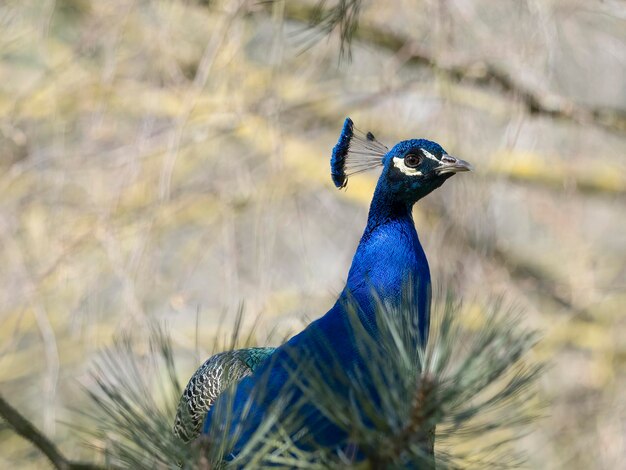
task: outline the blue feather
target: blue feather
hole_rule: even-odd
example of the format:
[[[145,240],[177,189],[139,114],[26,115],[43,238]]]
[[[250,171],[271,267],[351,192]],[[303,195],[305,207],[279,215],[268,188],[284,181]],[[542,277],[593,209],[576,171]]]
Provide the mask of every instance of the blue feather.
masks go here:
[[[386,146],[376,140],[375,136],[370,132],[365,134],[355,128],[352,120],[348,116],[345,120],[339,139],[332,152],[331,163],[331,175],[333,182],[337,188],[344,188],[347,184],[350,175],[372,169],[382,165],[384,156],[388,150]]]
[[[345,119],[342,131],[339,138],[338,142],[333,149],[331,160],[331,177],[336,187],[343,188],[347,183],[347,177],[345,173],[345,164],[351,140],[353,136],[353,122],[349,117]]]

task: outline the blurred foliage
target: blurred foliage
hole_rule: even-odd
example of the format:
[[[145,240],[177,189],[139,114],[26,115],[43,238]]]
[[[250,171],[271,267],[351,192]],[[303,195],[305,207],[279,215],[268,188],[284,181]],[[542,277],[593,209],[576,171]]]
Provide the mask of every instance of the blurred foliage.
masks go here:
[[[66,410],[86,402],[78,383],[91,383],[87,371],[100,350],[124,330],[147,331],[149,319],[166,319],[172,326],[173,353],[181,364],[179,380],[183,383],[210,352],[222,318],[230,319],[242,299],[261,339],[271,333],[275,343],[327,310],[341,286],[365,219],[376,175],[354,178],[345,194],[332,190],[327,161],[345,115],[389,145],[408,137],[429,137],[475,165],[477,172],[454,180],[419,204],[414,217],[434,273],[469,303],[498,295],[525,308],[524,322],[545,333],[536,355],[553,358],[554,366],[541,382],[551,412],[539,429],[517,444],[528,451],[530,468],[617,468],[624,455],[625,379],[626,221],[626,138],[619,126],[608,126],[591,111],[565,118],[529,109],[525,93],[529,90],[545,104],[572,105],[579,110],[615,110],[618,117],[626,110],[626,38],[623,5],[616,1],[548,0],[366,2],[361,4],[348,58],[339,24],[327,40],[300,12],[314,10],[319,2],[172,1],[6,0],[0,3],[0,264],[0,391],[58,442],[70,457],[90,458],[90,450],[76,447],[75,416]],[[41,457],[29,444],[0,427],[0,467],[40,468]],[[498,70],[520,87],[508,90],[483,71]],[[325,8],[352,2],[326,2]]]

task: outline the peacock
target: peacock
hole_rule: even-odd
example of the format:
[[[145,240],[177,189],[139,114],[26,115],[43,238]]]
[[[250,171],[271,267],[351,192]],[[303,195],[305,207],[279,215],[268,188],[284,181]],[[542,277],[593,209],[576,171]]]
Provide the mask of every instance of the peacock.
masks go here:
[[[191,378],[180,400],[175,427],[176,434],[186,440],[193,439],[201,431],[205,434],[227,434],[231,438],[230,455],[232,459],[239,454],[270,413],[276,413],[276,399],[283,396],[281,406],[284,415],[297,404],[302,428],[308,429],[307,442],[301,444],[310,448],[346,448],[349,444],[349,436],[319,412],[312,401],[303,392],[307,378],[293,379],[301,361],[317,364],[335,363],[351,373],[362,376],[367,369],[364,365],[367,360],[355,345],[350,313],[354,305],[359,319],[374,339],[378,333],[375,317],[376,304],[400,302],[407,281],[414,287],[416,304],[414,321],[421,347],[427,344],[430,318],[431,284],[429,265],[412,219],[412,206],[457,173],[472,170],[469,163],[451,156],[437,143],[423,139],[402,140],[390,149],[375,138],[371,132],[365,133],[358,130],[351,119],[347,117],[331,158],[331,176],[336,188],[345,188],[351,175],[377,168],[382,168],[370,207],[366,226],[352,261],[345,286],[332,308],[325,314],[278,348],[252,348],[222,353],[208,359]],[[337,393],[349,393],[338,385],[333,390]]]

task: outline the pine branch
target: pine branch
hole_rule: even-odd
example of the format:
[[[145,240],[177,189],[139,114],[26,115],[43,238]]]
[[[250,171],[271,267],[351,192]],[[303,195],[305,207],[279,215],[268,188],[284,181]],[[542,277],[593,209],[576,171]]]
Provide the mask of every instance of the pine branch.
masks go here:
[[[17,434],[29,441],[45,455],[56,469],[63,470],[100,470],[105,468],[98,465],[89,463],[73,461],[64,456],[55,444],[40,431],[35,426],[13,407],[0,395],[0,415]]]
[[[234,461],[227,463],[222,459],[231,453],[231,437],[237,434],[237,428],[212,427],[215,431],[189,447],[172,434],[174,408],[180,391],[169,338],[161,329],[153,329],[148,356],[135,352],[129,336],[117,342],[115,347],[105,353],[95,374],[96,386],[88,390],[95,406],[89,414],[94,418],[94,430],[88,431],[105,444],[104,453],[107,463],[122,468],[218,468],[242,464],[257,468],[272,466],[314,469],[359,466],[367,460],[372,468],[404,468],[408,465],[434,468],[434,430],[437,426],[437,440],[445,445],[437,451],[437,467],[442,468],[460,468],[475,463],[480,468],[509,466],[513,458],[506,444],[533,419],[532,390],[542,366],[525,364],[525,355],[535,342],[535,334],[517,326],[517,317],[497,302],[482,312],[483,326],[469,330],[460,323],[463,314],[457,301],[437,296],[429,347],[425,350],[420,347],[415,309],[415,294],[408,288],[400,305],[379,304],[375,320],[379,333],[374,338],[353,310],[350,318],[357,347],[366,360],[361,369],[345,370],[331,360],[321,364],[299,356],[291,379],[294,385],[302,388],[305,399],[291,404],[289,394],[276,396],[266,418]],[[323,416],[350,434],[350,443],[340,449],[311,447],[310,432],[317,419]],[[230,423],[228,403],[222,411],[227,414],[217,422]],[[307,407],[307,403],[316,403],[316,410]],[[257,393],[264,394],[262,381]],[[351,390],[347,395],[336,390]]]
[[[468,328],[460,320],[467,315],[451,297],[437,297],[429,346],[425,349],[420,346],[415,308],[415,295],[408,286],[399,305],[380,303],[374,322],[378,331],[375,336],[370,335],[371,322],[363,323],[357,314],[358,306],[354,306],[349,314],[356,347],[364,359],[363,364],[347,370],[332,358],[321,361],[311,357],[294,356],[294,368],[290,372],[290,381],[303,392],[303,399],[287,408],[279,406],[271,413],[274,423],[253,442],[249,442],[237,459],[237,463],[257,468],[297,461],[300,468],[319,468],[322,461],[331,467],[359,465],[365,461],[373,468],[508,468],[517,466],[521,457],[507,444],[528,430],[528,426],[536,416],[534,387],[544,365],[527,363],[527,354],[536,342],[536,334],[519,326],[519,316],[495,300],[473,320],[482,319],[480,329]],[[337,444],[340,449],[319,449],[312,438],[312,430],[329,423],[345,431],[350,440]],[[436,426],[438,447],[435,458],[433,453]],[[315,403],[315,412],[306,407],[306,403]]]

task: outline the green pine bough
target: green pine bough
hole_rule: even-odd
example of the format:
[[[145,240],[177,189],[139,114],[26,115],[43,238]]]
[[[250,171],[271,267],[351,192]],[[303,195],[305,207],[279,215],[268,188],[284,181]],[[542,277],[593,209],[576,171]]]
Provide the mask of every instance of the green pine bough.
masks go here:
[[[94,402],[90,412],[94,424],[89,432],[102,444],[100,450],[110,468],[347,468],[507,468],[520,466],[524,454],[517,449],[516,440],[530,430],[542,411],[536,381],[546,366],[532,358],[531,350],[538,340],[537,333],[522,326],[519,313],[497,300],[481,308],[466,308],[451,296],[440,295],[435,299],[429,343],[425,349],[419,346],[418,333],[405,309],[415,309],[410,289],[406,289],[401,305],[389,305],[379,300],[375,316],[379,333],[375,341],[357,315],[355,306],[349,306],[356,345],[367,360],[364,365],[369,371],[361,376],[347,373],[332,360],[322,368],[302,360],[290,374],[292,383],[303,388],[304,402],[314,402],[319,413],[349,433],[351,445],[345,449],[307,449],[307,410],[296,405],[286,412],[283,408],[289,397],[274,397],[275,404],[244,450],[233,459],[229,457],[229,440],[236,436],[236,429],[217,430],[188,444],[174,434],[172,428],[181,390],[168,335],[160,328],[155,328],[150,340],[150,355],[137,355],[129,338],[120,341],[105,354],[94,374],[95,385],[87,389]],[[345,387],[350,393],[334,394],[337,385]]]

